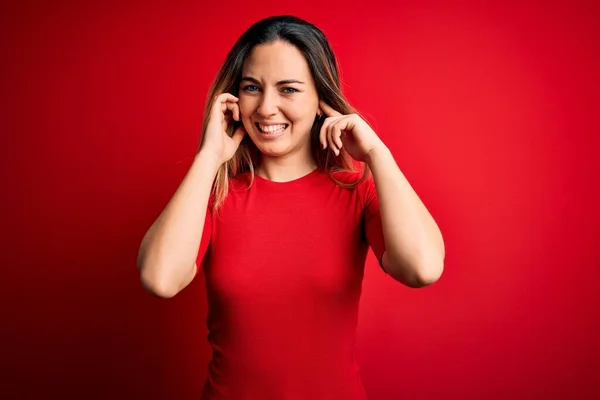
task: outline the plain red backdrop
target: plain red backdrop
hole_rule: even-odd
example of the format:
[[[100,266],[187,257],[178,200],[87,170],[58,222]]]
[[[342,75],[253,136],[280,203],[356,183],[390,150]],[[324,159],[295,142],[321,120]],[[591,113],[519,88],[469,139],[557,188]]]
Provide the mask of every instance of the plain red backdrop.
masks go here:
[[[155,299],[141,289],[135,263],[140,239],[183,178],[196,148],[207,89],[231,45],[253,21],[272,14],[292,13],[313,21],[325,31],[339,57],[347,95],[392,150],[400,166],[439,223],[446,240],[447,256],[444,275],[435,285],[417,290],[406,288],[382,274],[370,254],[366,271],[356,347],[369,399],[590,399],[600,397],[599,260],[597,245],[600,233],[598,179],[600,64],[599,12],[592,2],[566,5],[486,5],[482,2],[456,4],[351,2],[228,2],[96,4],[41,2],[2,6],[0,30],[1,55],[2,224],[1,329],[2,398],[98,398],[198,399],[210,354],[206,342],[204,281],[200,278],[173,300]]]

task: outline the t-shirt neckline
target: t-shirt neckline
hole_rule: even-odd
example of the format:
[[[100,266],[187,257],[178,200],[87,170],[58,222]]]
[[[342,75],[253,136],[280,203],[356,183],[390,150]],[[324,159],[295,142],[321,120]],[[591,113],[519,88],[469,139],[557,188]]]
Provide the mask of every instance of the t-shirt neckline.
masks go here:
[[[255,180],[268,185],[275,187],[284,187],[292,185],[296,185],[309,182],[315,178],[320,175],[320,168],[317,168],[306,174],[297,178],[287,181],[280,182],[278,181],[273,181],[262,177],[255,172],[254,177]]]

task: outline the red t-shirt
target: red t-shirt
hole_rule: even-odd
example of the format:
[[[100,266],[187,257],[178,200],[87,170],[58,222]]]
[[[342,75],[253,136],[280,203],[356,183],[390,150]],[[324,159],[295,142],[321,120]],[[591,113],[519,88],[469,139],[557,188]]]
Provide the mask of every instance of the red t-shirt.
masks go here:
[[[272,182],[256,175],[252,187],[247,173],[230,181],[228,196],[216,215],[208,212],[197,262],[204,269],[208,301],[208,341],[213,350],[202,400],[220,400],[365,399],[358,366],[354,354],[355,335],[365,260],[370,245],[379,261],[384,251],[384,245],[377,196],[372,177],[353,189],[341,188],[324,171],[316,170],[301,178],[285,183]],[[337,173],[334,178],[347,182],[359,180],[360,173]]]

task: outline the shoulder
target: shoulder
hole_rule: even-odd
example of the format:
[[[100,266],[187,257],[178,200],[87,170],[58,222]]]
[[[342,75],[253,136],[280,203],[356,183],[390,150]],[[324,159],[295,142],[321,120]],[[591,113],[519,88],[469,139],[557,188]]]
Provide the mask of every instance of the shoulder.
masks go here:
[[[356,171],[345,171],[335,172],[331,174],[331,178],[335,181],[337,185],[342,187],[351,192],[353,197],[357,200],[360,209],[364,209],[372,204],[377,197],[376,189],[372,174],[368,170],[366,174],[364,170],[360,170]]]
[[[252,183],[253,179],[251,172],[243,172],[235,176],[229,177],[228,182],[229,190],[237,191],[240,190],[248,189]]]
[[[335,171],[331,173],[331,178],[339,184],[346,185],[362,193],[363,192],[368,191],[370,187],[374,186],[373,176],[369,171],[366,175],[362,169],[357,171]]]
[[[251,179],[248,173],[242,173],[235,176],[229,176],[225,182],[218,185],[216,179],[214,183],[209,196],[208,209],[212,215],[218,210],[219,215],[232,201],[239,197],[239,195],[249,188],[249,184],[251,183]],[[217,199],[221,196],[221,200],[217,204]]]

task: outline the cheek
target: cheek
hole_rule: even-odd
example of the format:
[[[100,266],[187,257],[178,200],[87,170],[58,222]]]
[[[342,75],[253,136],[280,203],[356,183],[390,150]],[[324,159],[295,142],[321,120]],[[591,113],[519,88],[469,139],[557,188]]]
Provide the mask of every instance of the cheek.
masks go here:
[[[303,98],[299,101],[295,102],[294,107],[290,108],[290,112],[293,114],[295,119],[304,123],[308,123],[312,125],[313,122],[317,113],[318,105],[318,100],[314,100],[311,96],[306,98]]]
[[[300,103],[290,104],[290,105],[284,109],[282,109],[289,120],[295,123],[300,124],[312,123],[316,114],[316,109],[305,104]]]
[[[248,118],[252,115],[255,108],[256,108],[253,99],[246,96],[240,96],[239,99],[238,104],[240,111],[241,116],[244,118]]]
[[[301,113],[296,110],[296,112],[292,114],[288,114],[289,119],[293,122],[295,126],[303,130],[308,129],[313,125],[316,114],[311,112],[310,110],[306,110],[306,111]]]

